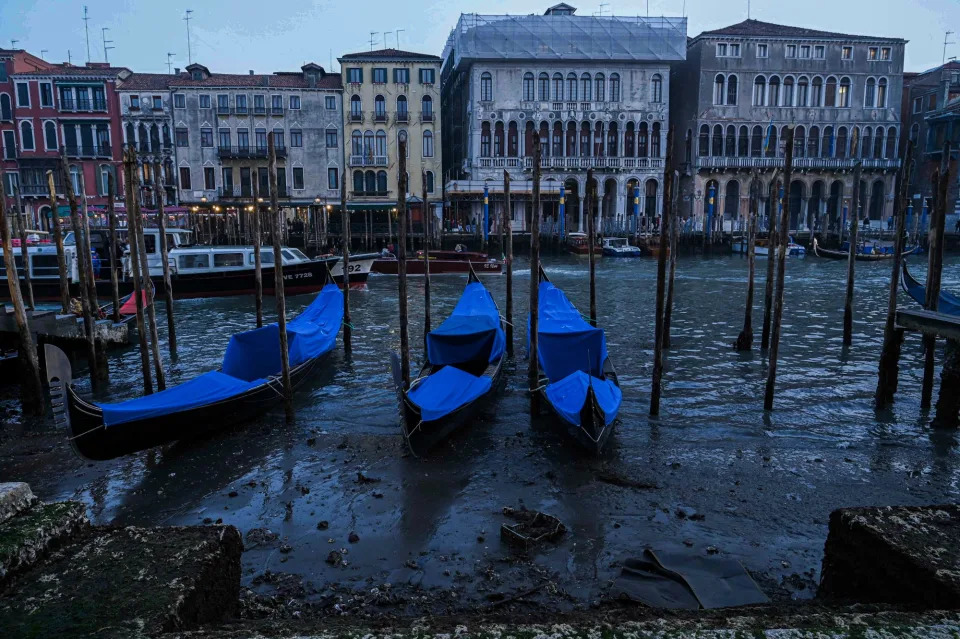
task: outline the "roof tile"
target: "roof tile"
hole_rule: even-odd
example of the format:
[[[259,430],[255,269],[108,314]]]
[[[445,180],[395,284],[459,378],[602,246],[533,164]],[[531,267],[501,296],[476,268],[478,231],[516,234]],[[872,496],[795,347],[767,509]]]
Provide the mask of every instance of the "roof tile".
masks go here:
[[[349,60],[369,59],[403,59],[422,60],[441,61],[440,57],[435,55],[412,52],[391,48],[346,54],[339,59]]]
[[[704,36],[748,36],[771,37],[820,38],[827,39],[868,39],[902,41],[901,39],[893,38],[846,34],[764,22],[753,19],[748,19],[742,22],[715,30],[705,31],[700,34],[697,39]]]

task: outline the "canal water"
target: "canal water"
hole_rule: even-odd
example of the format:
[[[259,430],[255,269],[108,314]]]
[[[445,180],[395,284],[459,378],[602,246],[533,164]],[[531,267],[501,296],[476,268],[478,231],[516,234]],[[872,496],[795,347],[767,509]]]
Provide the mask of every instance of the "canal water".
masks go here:
[[[957,498],[958,459],[955,435],[932,430],[918,408],[922,357],[917,336],[908,334],[903,351],[900,387],[893,410],[878,412],[872,406],[891,265],[858,263],[853,347],[841,346],[846,262],[789,258],[775,411],[761,410],[768,359],[759,350],[766,259],[758,259],[753,353],[735,353],[730,346],[742,327],[747,261],[739,256],[679,258],[671,348],[667,354],[660,418],[648,418],[656,280],[656,261],[600,259],[597,272],[599,318],[622,384],[624,402],[616,432],[600,459],[581,454],[548,416],[529,418],[524,352],[529,263],[516,265],[517,360],[508,365],[504,390],[473,425],[421,460],[403,448],[388,357],[399,345],[396,278],[372,275],[367,292],[351,292],[354,350],[349,360],[339,347],[317,378],[295,398],[296,423],[285,425],[280,410],[210,438],[101,463],[79,461],[50,421],[22,425],[7,399],[8,418],[0,433],[0,480],[27,480],[43,500],[83,500],[95,524],[178,525],[220,521],[237,526],[247,539],[243,583],[266,596],[276,591],[277,575],[289,574],[306,585],[298,595],[328,603],[335,593],[366,591],[384,584],[431,594],[417,611],[456,611],[549,582],[532,597],[548,608],[570,609],[608,598],[621,562],[648,547],[731,557],[739,560],[774,598],[808,598],[815,592],[830,511],[845,506],[954,502]],[[230,334],[254,326],[252,298],[177,301],[178,362],[166,362],[171,385],[218,366]],[[559,543],[519,557],[498,538],[504,507],[537,509],[560,517],[569,531]],[[589,308],[586,258],[547,256],[544,264],[550,278],[586,314]],[[98,399],[120,400],[140,393],[138,353],[132,348],[111,354],[112,384]],[[467,280],[448,274],[431,280],[435,325],[451,311]],[[422,345],[423,281],[411,279],[411,344]],[[947,257],[944,289],[960,291],[960,260]],[[503,309],[505,277],[487,275],[483,280]],[[288,299],[291,315],[306,306],[310,297]],[[912,273],[923,280],[926,258],[913,260]],[[338,566],[325,562],[332,550],[342,554]],[[393,611],[410,611],[412,596]],[[414,366],[423,350],[414,348]]]

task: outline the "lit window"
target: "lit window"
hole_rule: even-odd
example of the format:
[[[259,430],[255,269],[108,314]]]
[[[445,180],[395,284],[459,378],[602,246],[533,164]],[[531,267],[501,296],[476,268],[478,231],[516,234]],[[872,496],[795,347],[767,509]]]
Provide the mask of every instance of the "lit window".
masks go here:
[[[879,59],[879,51],[878,47],[869,47],[868,50],[868,58],[867,56],[868,61],[875,61]]]
[[[841,59],[846,60],[851,60],[853,56],[853,50],[852,46],[843,46],[841,52]]]
[[[891,48],[887,47],[882,47],[880,55],[880,60],[885,61],[889,61],[891,58]]]

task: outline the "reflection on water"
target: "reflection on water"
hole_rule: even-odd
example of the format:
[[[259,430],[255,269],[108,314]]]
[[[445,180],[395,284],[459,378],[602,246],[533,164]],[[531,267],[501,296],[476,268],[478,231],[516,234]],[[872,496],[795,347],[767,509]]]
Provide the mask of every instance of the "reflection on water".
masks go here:
[[[294,548],[283,570],[303,573],[314,581],[406,578],[404,561],[416,557],[426,583],[444,584],[444,566],[421,553],[438,551],[462,569],[497,555],[497,513],[504,505],[540,508],[561,517],[572,530],[561,551],[536,560],[590,586],[613,575],[612,562],[649,544],[687,542],[696,552],[711,544],[756,570],[777,577],[818,568],[829,511],[844,505],[940,502],[956,500],[956,442],[953,434],[933,433],[919,413],[920,340],[909,335],[904,347],[897,403],[881,413],[872,407],[891,265],[858,263],[853,348],[841,346],[845,262],[789,258],[775,412],[762,412],[767,359],[759,350],[737,354],[730,346],[742,327],[747,261],[726,257],[680,258],[660,418],[648,419],[656,261],[602,259],[598,266],[598,310],[624,393],[620,424],[601,460],[584,458],[546,416],[529,420],[523,355],[529,265],[520,261],[515,272],[518,361],[509,363],[504,391],[468,431],[457,436],[426,461],[405,457],[399,440],[396,396],[389,371],[389,353],[399,348],[396,278],[371,276],[368,292],[351,294],[355,350],[348,360],[339,347],[324,372],[295,398],[296,424],[285,426],[279,411],[222,435],[89,467],[67,455],[63,445],[31,462],[0,460],[0,478],[29,480],[44,499],[82,498],[97,522],[193,524],[220,518],[243,529],[266,526],[289,538]],[[217,367],[231,334],[255,325],[251,298],[177,301],[178,362],[166,362],[171,385]],[[588,307],[586,259],[548,256],[544,265],[550,277],[584,312]],[[111,354],[111,385],[99,398],[122,399],[139,394],[139,358],[134,348]],[[436,324],[452,310],[467,280],[460,275],[432,279],[432,315]],[[334,538],[338,548],[354,529],[362,541],[351,549],[352,572],[330,575],[322,562]],[[422,344],[423,281],[410,280],[411,345]],[[254,548],[245,554],[247,577],[266,568],[280,569],[276,550]],[[595,480],[599,469],[657,485],[647,492],[614,487]],[[754,343],[759,345],[765,264],[758,261]],[[960,291],[958,261],[948,257],[943,288]],[[482,278],[503,309],[505,277]],[[291,315],[307,305],[309,296],[288,299]],[[673,514],[680,507],[706,515],[695,521]],[[356,482],[358,469],[382,481],[369,485]],[[331,522],[327,532],[316,531],[319,518]],[[923,259],[911,267],[922,281]]]

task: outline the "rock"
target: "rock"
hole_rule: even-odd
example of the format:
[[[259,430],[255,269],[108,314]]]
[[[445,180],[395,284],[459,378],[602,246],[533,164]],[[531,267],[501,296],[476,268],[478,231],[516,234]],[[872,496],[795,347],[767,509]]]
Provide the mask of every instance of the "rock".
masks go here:
[[[233,498],[237,497],[238,496],[238,492],[236,491],[231,491],[228,493],[228,497]]]
[[[372,496],[377,499],[381,499],[384,497],[383,493],[378,492],[374,492],[373,491]]]
[[[342,555],[337,551],[333,549],[328,555],[325,561],[329,564],[335,566],[339,565],[342,561]]]
[[[484,543],[485,541],[485,537],[481,535],[478,535],[477,538],[477,542],[480,543]]]
[[[315,437],[311,437],[306,440],[306,444],[309,446],[315,446],[316,442],[316,438]]]
[[[202,521],[202,522],[204,525],[208,525],[213,523],[213,519],[209,517],[205,517]]]
[[[33,494],[28,484],[21,482],[9,482],[7,483],[0,483],[0,524],[1,524],[36,503],[37,499]]]
[[[357,483],[363,484],[372,483],[377,483],[381,481],[379,478],[369,477],[365,475],[362,471],[358,471],[357,476]]]
[[[287,554],[291,552],[293,549],[289,544],[285,543],[279,547],[279,552],[283,554]]]
[[[420,568],[419,564],[414,560],[408,560],[405,562],[405,566],[413,570],[419,570]]]
[[[316,526],[318,530],[327,530],[329,527],[329,522],[325,520],[322,520],[317,523],[317,526]]]
[[[266,528],[256,528],[249,530],[245,538],[249,549],[274,542],[279,538],[278,534]]]
[[[31,567],[56,546],[64,543],[88,528],[89,524],[84,505],[77,502],[60,502],[49,504],[40,504],[15,516],[0,526],[0,585],[13,574]]]
[[[351,532],[348,537],[348,541],[351,543],[355,543],[359,542],[360,538],[359,537],[355,532]]]
[[[706,548],[706,553],[712,555],[717,554],[720,552],[719,551],[716,547],[711,545]]]

